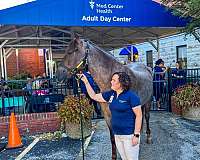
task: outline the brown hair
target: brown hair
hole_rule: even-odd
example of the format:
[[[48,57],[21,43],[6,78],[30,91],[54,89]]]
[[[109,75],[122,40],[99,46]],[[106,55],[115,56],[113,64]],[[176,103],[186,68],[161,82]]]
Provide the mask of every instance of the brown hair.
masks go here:
[[[119,81],[121,85],[123,90],[129,90],[129,89],[131,85],[131,80],[129,76],[126,72],[115,72],[112,76],[113,78],[114,75],[118,75],[119,77]]]

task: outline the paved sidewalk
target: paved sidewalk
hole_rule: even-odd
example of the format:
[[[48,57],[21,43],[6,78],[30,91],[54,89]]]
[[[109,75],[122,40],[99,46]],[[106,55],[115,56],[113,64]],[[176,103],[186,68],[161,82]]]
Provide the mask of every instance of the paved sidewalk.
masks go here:
[[[144,130],[141,138],[140,155],[140,160],[200,160],[200,122],[190,121],[174,115],[170,113],[166,112],[152,112],[151,114],[150,123],[152,131],[152,136],[153,144],[145,144],[145,132]],[[109,137],[109,133],[104,120],[99,120],[97,124],[97,128],[86,151],[85,156],[85,160],[111,160],[111,146]],[[144,128],[145,129],[145,125]]]
[[[200,160],[200,122],[190,121],[174,115],[170,113],[166,112],[151,112],[150,124],[152,131],[152,136],[153,144],[145,144],[145,130],[141,137],[140,154],[140,160]],[[75,160],[79,153],[81,148],[81,140],[74,140],[64,137],[60,139],[47,140],[40,140],[21,160],[42,160],[46,159],[51,160]],[[104,120],[96,120],[97,124],[96,129],[92,137],[88,147],[85,153],[85,160],[111,160],[111,146],[108,129]],[[7,150],[0,152],[0,160],[14,160],[33,140],[33,138],[27,136],[22,138],[23,143],[24,147],[19,149]],[[0,142],[2,143],[6,142],[6,138]],[[82,160],[79,156],[78,160]],[[118,155],[118,160],[121,158]]]

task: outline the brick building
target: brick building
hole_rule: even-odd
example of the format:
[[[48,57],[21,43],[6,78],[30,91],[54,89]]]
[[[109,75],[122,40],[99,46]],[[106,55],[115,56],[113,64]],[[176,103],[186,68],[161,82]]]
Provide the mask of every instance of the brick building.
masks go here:
[[[16,50],[13,50],[13,53],[7,58],[7,62],[6,62],[8,77],[11,77],[18,74],[25,73],[29,73],[33,76],[38,74],[43,75],[41,74],[45,72],[45,64],[44,55],[41,53],[40,53],[38,49],[32,48],[26,48],[22,49],[18,49],[18,54]]]

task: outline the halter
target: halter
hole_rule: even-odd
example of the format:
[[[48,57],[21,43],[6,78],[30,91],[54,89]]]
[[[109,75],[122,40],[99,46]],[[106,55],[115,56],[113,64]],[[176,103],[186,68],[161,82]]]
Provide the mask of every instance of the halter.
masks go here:
[[[63,67],[69,71],[70,73],[74,75],[75,74],[77,74],[79,68],[81,67],[85,69],[87,64],[88,64],[88,55],[90,50],[89,46],[89,42],[87,40],[87,44],[85,50],[85,54],[84,58],[82,58],[78,64],[73,68],[71,68],[71,69],[65,66],[63,62],[62,64],[62,68]]]

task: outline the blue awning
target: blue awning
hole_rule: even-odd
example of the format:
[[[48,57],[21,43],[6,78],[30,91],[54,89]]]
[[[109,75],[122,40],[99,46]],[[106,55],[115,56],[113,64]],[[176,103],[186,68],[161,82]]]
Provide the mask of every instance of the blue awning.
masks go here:
[[[10,8],[5,8],[0,7],[0,24],[9,25],[42,25],[65,26],[109,26],[132,27],[182,27],[186,25],[186,20],[181,19],[171,14],[165,7],[158,3],[151,0],[100,0],[59,0],[29,0],[30,2],[26,2],[25,4],[17,5]],[[18,0],[13,0],[17,3]]]
[[[132,45],[130,45],[124,48],[120,51],[119,55],[130,55],[131,53],[136,54],[138,54],[138,51],[136,47]]]

